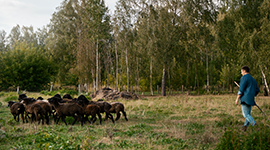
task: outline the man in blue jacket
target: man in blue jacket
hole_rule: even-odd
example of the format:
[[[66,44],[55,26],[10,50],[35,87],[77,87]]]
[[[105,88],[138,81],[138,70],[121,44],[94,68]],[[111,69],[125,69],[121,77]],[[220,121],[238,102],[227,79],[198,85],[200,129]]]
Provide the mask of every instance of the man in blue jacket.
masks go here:
[[[237,97],[235,103],[237,105],[238,105],[239,97],[241,101],[240,105],[241,103],[242,112],[245,119],[245,122],[243,128],[241,129],[245,132],[250,123],[252,126],[256,125],[256,123],[250,113],[252,108],[252,106],[256,105],[254,98],[260,91],[258,85],[256,81],[249,73],[249,68],[248,66],[244,66],[241,68],[241,72],[242,76],[240,80],[240,85]]]

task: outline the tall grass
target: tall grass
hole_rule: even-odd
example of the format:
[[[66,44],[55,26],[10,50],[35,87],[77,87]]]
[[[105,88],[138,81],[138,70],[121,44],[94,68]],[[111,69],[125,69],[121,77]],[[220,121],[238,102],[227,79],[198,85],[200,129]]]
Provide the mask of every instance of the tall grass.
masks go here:
[[[70,125],[72,118],[66,118],[70,121],[67,127],[62,121],[57,125],[53,122],[51,117],[50,125],[37,125],[37,123],[30,124],[30,123],[15,122],[7,107],[2,106],[0,110],[0,149],[96,149],[216,149],[235,149],[246,146],[244,149],[248,149],[249,145],[253,144],[253,148],[268,148],[265,143],[269,145],[265,140],[269,140],[269,123],[256,107],[252,109],[252,115],[261,127],[259,132],[254,128],[248,128],[248,132],[244,133],[239,130],[243,124],[244,120],[240,107],[234,105],[235,95],[209,95],[199,96],[177,95],[178,96],[158,97],[146,97],[139,100],[118,100],[124,104],[129,121],[125,121],[123,116],[114,124],[110,121],[103,122],[103,125],[85,123],[83,127],[78,123],[73,126]],[[258,105],[262,107],[266,114],[270,113],[269,107],[270,102],[268,97],[257,98]],[[37,93],[31,95],[29,92],[29,97],[39,97]],[[3,96],[0,100],[5,104]]]

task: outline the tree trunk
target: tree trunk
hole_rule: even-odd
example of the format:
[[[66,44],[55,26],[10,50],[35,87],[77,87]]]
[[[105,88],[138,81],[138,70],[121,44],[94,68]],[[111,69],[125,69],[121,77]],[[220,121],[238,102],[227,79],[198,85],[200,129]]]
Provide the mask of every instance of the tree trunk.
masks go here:
[[[85,83],[85,87],[84,85],[85,89],[85,93],[86,92],[88,91],[88,87],[86,81]]]
[[[224,75],[223,88],[223,92],[227,91],[225,89],[226,83],[227,69],[226,57],[225,56],[224,63]]]
[[[209,93],[209,65],[208,62],[209,64],[208,55],[208,50],[206,47],[206,64],[207,78],[207,93]]]
[[[78,94],[82,94],[81,93],[80,83],[78,86]]]
[[[99,73],[99,77],[98,80],[99,78],[98,83],[99,86],[97,87],[99,91],[99,88],[103,86],[101,80],[101,67],[100,69],[101,65],[101,61],[99,61],[99,66],[98,64],[99,68],[98,73]],[[100,55],[101,56],[99,52],[98,57],[98,59],[100,59]]]
[[[139,88],[139,69],[138,56],[137,58],[137,71],[136,75],[137,73],[136,82],[136,88],[135,92],[139,92],[137,91]]]
[[[212,67],[214,67],[213,63],[212,63],[214,58],[213,57],[213,53],[211,53],[211,57],[210,70],[210,84],[213,85],[213,73],[211,72],[215,69]]]
[[[98,86],[99,79],[98,81],[99,77],[98,79],[99,71],[99,62],[98,57],[99,59],[98,54],[99,56],[98,51],[98,38],[97,40],[96,53],[96,84],[95,91],[99,90],[98,89],[99,84]]]
[[[184,85],[182,85],[182,95],[184,92]]]
[[[17,94],[19,94],[19,86],[17,86]]]
[[[189,61],[188,59],[187,69],[187,73],[186,86],[188,90],[189,88]]]
[[[106,62],[108,63],[105,63],[105,76],[106,78],[105,87],[110,87],[108,86],[109,82],[108,84],[109,80],[109,69],[108,71],[109,66],[108,68],[109,62],[109,57],[108,59],[109,54],[108,55],[107,53],[107,58],[108,58]],[[109,53],[109,49],[108,51],[107,49],[108,53]]]
[[[266,79],[266,77],[260,65],[259,65],[261,72],[263,76],[264,83],[268,93],[269,96],[270,92],[269,94],[269,89]]]
[[[52,82],[50,89],[50,93],[53,89],[53,83]]]
[[[115,48],[116,62],[116,82],[115,89],[118,90],[118,59],[117,46],[117,41],[115,41]]]
[[[93,89],[96,91],[95,76],[94,73],[94,69],[92,67],[91,71],[92,75],[93,87]]]
[[[169,95],[171,95],[171,89],[170,76],[170,68],[168,68],[168,74],[169,86]]]
[[[120,58],[121,62],[120,69],[119,76],[120,74],[119,86],[118,91],[120,92],[122,88],[122,76],[123,62],[123,58],[122,60],[123,56],[123,53],[121,53],[121,60]]]
[[[128,62],[128,58],[127,45],[126,46],[126,60],[127,74],[127,92],[129,92],[129,71]]]
[[[266,77],[262,69],[260,64],[259,63],[259,67],[263,76],[264,83],[268,93],[269,96],[270,94],[270,93],[268,85],[266,79]],[[255,53],[259,60],[259,57],[256,50],[253,48]]]
[[[232,80],[232,84],[234,82],[235,70],[235,59],[234,62],[233,69]],[[232,90],[231,93],[235,92],[234,91],[234,86],[232,86]]]
[[[195,88],[196,86],[199,90],[199,83],[198,74],[198,70],[197,57],[196,52],[195,55]]]
[[[166,96],[166,71],[164,66],[163,71],[162,84],[162,90],[161,94],[162,96]]]
[[[183,84],[182,77],[182,73],[180,63],[179,65],[179,70],[180,82],[182,86]]]
[[[151,56],[150,63],[150,85],[151,95],[153,95],[153,91],[152,82],[152,58]]]
[[[262,78],[263,90],[263,94],[264,96],[268,96],[268,92],[266,87],[265,84],[266,86],[265,82],[264,77],[262,74]]]
[[[231,91],[230,90],[229,87],[230,89],[230,78],[229,77],[226,79],[228,79],[227,82],[227,92]],[[228,73],[228,76],[230,75],[230,66],[226,67],[228,68],[227,72],[228,71],[227,75]]]

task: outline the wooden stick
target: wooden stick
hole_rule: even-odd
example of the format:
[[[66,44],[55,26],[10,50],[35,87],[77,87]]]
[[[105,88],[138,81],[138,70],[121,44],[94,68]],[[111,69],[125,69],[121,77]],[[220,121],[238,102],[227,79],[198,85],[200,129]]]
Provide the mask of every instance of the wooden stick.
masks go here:
[[[239,87],[240,87],[238,83],[235,81],[233,82]]]

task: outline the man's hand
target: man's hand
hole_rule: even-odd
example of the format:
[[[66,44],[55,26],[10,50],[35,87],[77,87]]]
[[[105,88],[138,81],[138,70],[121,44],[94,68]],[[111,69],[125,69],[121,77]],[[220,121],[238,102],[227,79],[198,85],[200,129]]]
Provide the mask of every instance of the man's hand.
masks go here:
[[[238,105],[238,103],[239,99],[236,99],[235,104]]]
[[[238,102],[241,96],[242,95],[237,95],[237,97],[235,103],[237,106],[238,104]]]

